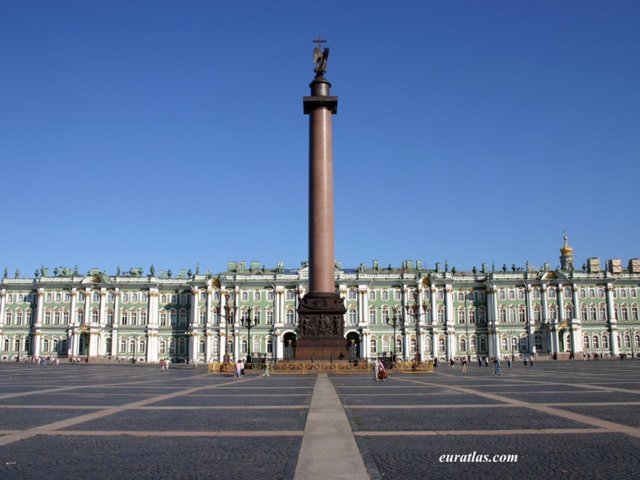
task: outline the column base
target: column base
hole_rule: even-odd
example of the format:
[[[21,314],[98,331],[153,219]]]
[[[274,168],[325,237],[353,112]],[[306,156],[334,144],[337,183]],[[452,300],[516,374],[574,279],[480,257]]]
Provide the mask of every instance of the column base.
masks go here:
[[[343,322],[346,311],[343,300],[337,293],[329,293],[309,292],[301,301],[298,310],[300,326],[300,338],[296,341],[295,360],[348,360],[348,345],[343,333]]]

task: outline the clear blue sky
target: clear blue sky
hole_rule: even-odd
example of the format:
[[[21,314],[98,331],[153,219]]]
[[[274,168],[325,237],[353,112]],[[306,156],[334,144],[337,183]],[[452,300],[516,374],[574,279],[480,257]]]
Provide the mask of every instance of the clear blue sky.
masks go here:
[[[2,217],[0,235],[0,264],[30,277],[39,266],[97,267],[109,271],[154,265],[157,270],[192,268],[222,272],[228,260],[260,261],[272,268],[280,259],[291,269],[307,258],[308,117],[302,113],[302,100],[313,77],[312,39],[322,34],[331,49],[327,74],[340,103],[334,122],[336,257],[346,268],[377,259],[382,266],[420,259],[431,268],[437,260],[467,270],[482,263],[557,265],[564,230],[568,232],[578,267],[590,256],[627,259],[640,256],[638,181],[640,176],[640,1],[527,1],[165,1],[36,1],[6,0],[0,3],[0,146]]]

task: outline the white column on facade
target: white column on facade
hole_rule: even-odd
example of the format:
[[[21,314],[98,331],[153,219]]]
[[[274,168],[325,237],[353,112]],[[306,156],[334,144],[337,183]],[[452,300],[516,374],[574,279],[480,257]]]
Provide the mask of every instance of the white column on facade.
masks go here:
[[[45,294],[44,289],[38,288],[36,291],[36,309],[34,321],[34,333],[32,351],[33,356],[39,356],[40,354],[41,329],[45,299]]]
[[[572,284],[573,294],[573,317],[571,320],[571,351],[574,355],[579,352],[583,352],[582,338],[581,315],[580,311],[579,290],[576,284]]]
[[[432,340],[431,344],[433,359],[437,358],[439,354],[438,333],[440,327],[437,323],[438,318],[437,315],[437,290],[435,286],[430,286],[431,310]]]
[[[228,339],[226,335],[228,326],[229,319],[227,316],[225,308],[227,299],[227,291],[223,286],[220,291],[220,301],[219,305],[220,311],[220,319],[219,328],[220,334],[219,357],[219,361],[223,361],[226,354],[231,352],[227,352]],[[230,316],[233,313],[230,311]]]
[[[112,356],[116,358],[118,357],[120,352],[119,347],[118,328],[120,320],[120,295],[121,293],[119,288],[115,288],[114,295],[114,316],[112,330]]]
[[[498,316],[498,289],[493,285],[488,285],[487,289],[488,321],[488,356],[492,358],[500,358],[500,344],[498,332],[499,317]]]
[[[159,362],[159,342],[158,331],[159,309],[159,290],[156,288],[149,288],[148,305],[148,315],[147,338],[147,355],[146,353],[147,362]]]
[[[199,303],[199,289],[195,287],[192,287],[191,292],[191,308],[189,336],[189,357],[191,364],[197,361],[199,353],[199,345],[200,337],[198,331]]]
[[[91,289],[88,287],[86,287],[84,292],[85,296],[84,313],[84,323],[88,325],[89,323],[90,325],[91,317],[90,303],[91,301]],[[91,354],[91,349],[90,352]]]
[[[455,320],[453,304],[453,288],[451,284],[447,284],[445,287],[445,307],[446,337],[447,359],[448,360],[452,359],[456,354],[455,327]]]
[[[410,337],[407,326],[408,325],[407,318],[407,308],[409,304],[409,288],[406,284],[402,288],[402,294],[401,317],[401,327],[400,331],[402,335],[403,349],[403,358],[406,362],[409,358],[410,352],[409,343]]]
[[[99,327],[97,351],[97,355],[102,356],[106,355],[109,352],[106,352],[106,343],[107,333],[105,329],[106,323],[106,305],[107,293],[106,288],[102,287],[101,286],[99,294]]]
[[[4,347],[4,336],[2,328],[5,322],[5,311],[6,293],[6,289],[1,289],[0,292],[0,348]],[[35,337],[34,342],[35,344]]]
[[[610,351],[613,356],[617,356],[619,353],[619,349],[617,340],[618,330],[616,311],[615,307],[614,286],[612,283],[606,283],[606,293],[607,309],[609,320],[609,343]]]
[[[532,288],[530,284],[525,284],[524,288],[525,290],[526,325],[527,331],[528,352],[535,353],[534,330],[535,323],[533,315],[532,294]]]

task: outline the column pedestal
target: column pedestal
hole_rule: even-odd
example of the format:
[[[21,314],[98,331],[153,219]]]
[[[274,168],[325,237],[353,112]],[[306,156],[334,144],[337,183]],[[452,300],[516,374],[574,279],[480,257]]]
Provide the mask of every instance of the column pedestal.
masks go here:
[[[342,298],[337,293],[310,292],[301,299],[298,311],[300,326],[300,337],[297,341],[295,355],[295,360],[348,360],[348,346],[343,334],[343,320],[346,309]]]

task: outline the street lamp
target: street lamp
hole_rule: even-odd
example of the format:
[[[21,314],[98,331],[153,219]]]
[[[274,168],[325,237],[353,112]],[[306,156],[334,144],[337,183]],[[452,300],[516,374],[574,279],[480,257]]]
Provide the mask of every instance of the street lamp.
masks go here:
[[[386,321],[387,324],[393,327],[393,354],[392,361],[394,365],[396,361],[396,328],[400,325],[399,318],[395,309],[393,311],[393,317],[387,316]]]
[[[224,308],[225,314],[224,316],[225,320],[225,352],[224,356],[223,365],[230,365],[229,345],[232,343],[229,340],[229,319],[235,320],[235,315],[237,310],[237,306],[230,306],[230,296],[228,292],[225,295],[225,304]],[[218,311],[220,314],[220,307],[218,307]]]
[[[257,325],[258,319],[256,318],[252,319],[251,316],[252,309],[248,308],[246,312],[247,316],[243,315],[241,319],[241,323],[243,327],[247,328],[248,332],[247,351],[247,364],[252,364],[251,355],[251,342],[252,344],[250,332],[253,327]]]
[[[420,317],[427,314],[427,304],[420,305],[419,303],[415,303],[413,310],[410,305],[406,307],[407,314],[412,316],[415,320],[416,324],[416,334],[418,337],[421,333],[420,328]],[[415,361],[420,362],[421,360],[421,354],[419,348],[416,353]]]
[[[22,337],[24,333],[21,331],[17,331],[18,339],[18,348],[16,362],[19,362],[20,360],[21,345],[22,341]]]

